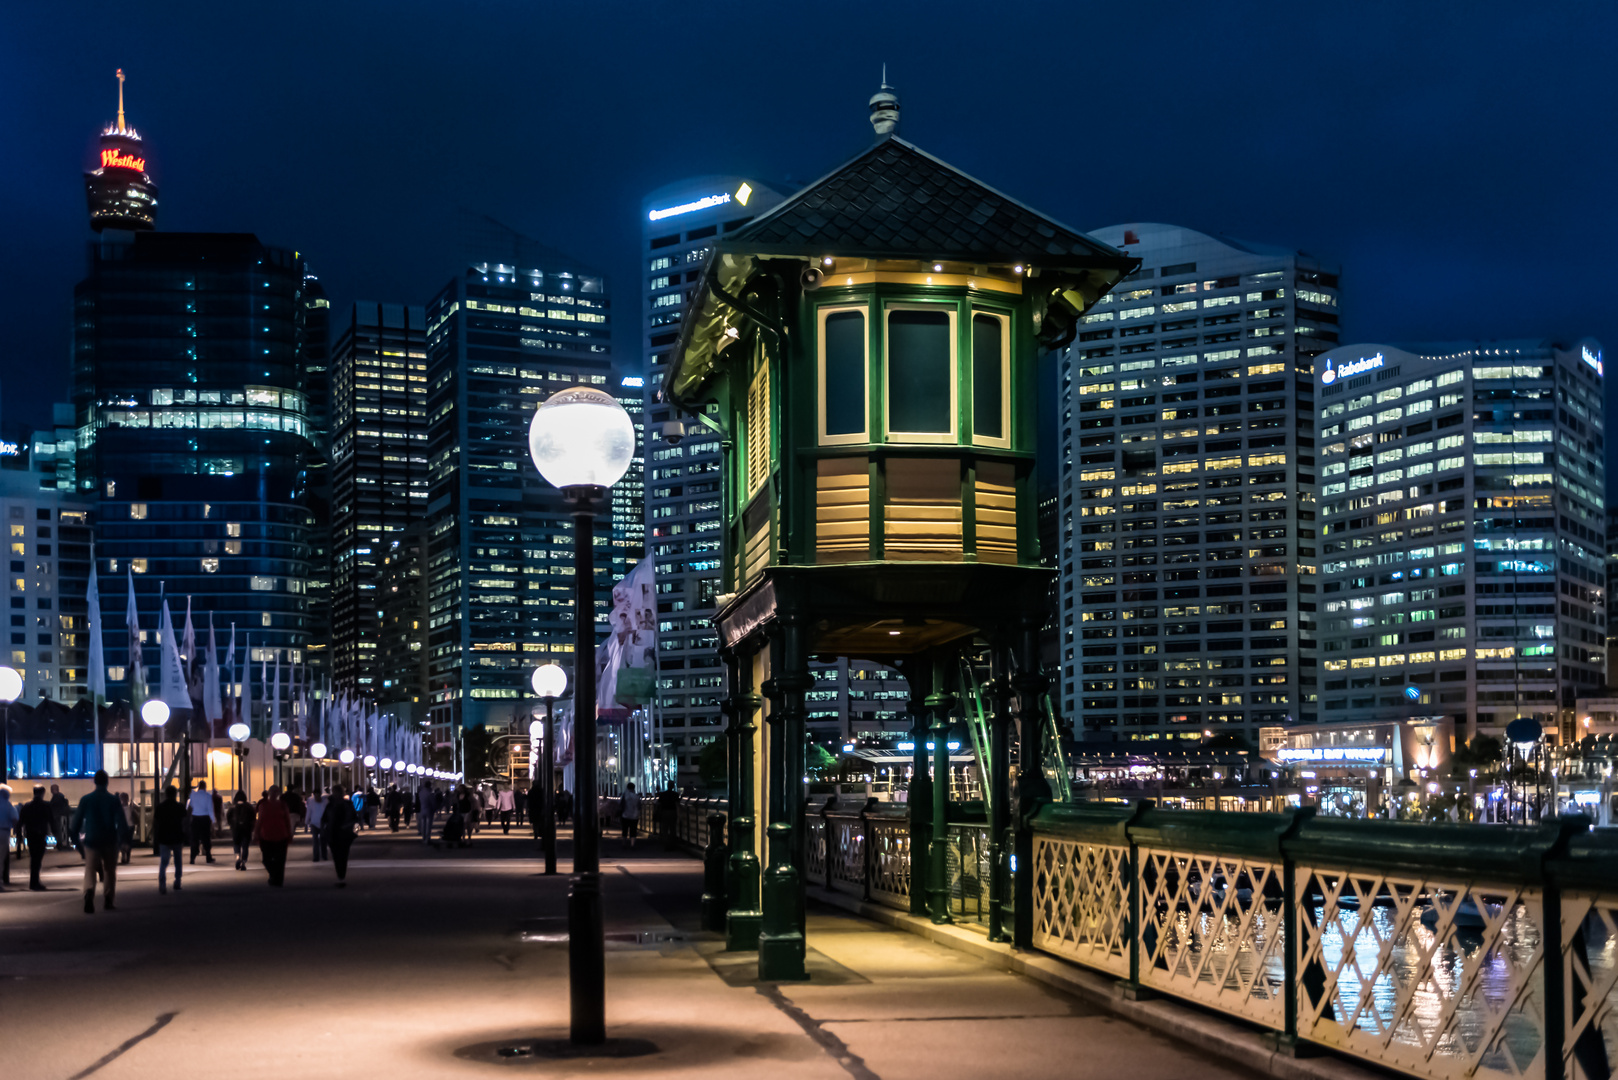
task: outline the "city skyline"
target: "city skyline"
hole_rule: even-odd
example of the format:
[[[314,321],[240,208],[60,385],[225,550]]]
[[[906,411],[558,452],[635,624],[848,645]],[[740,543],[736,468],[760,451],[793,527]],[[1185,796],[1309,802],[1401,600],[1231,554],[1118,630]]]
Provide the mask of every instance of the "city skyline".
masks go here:
[[[525,138],[533,105],[550,91],[528,86],[498,41],[476,59],[483,81],[439,95],[473,59],[459,30],[407,18],[385,29],[361,9],[323,16],[319,35],[246,17],[132,26],[112,40],[83,43],[73,22],[48,13],[9,14],[13,56],[0,85],[22,100],[53,88],[7,140],[19,152],[18,195],[33,210],[19,226],[20,259],[7,271],[15,354],[44,377],[2,380],[7,419],[40,419],[64,393],[69,308],[62,291],[83,266],[83,190],[67,180],[92,165],[96,136],[116,113],[116,67],[126,70],[128,120],[146,139],[166,230],[253,231],[266,243],[295,247],[328,284],[335,306],[377,295],[423,304],[454,266],[454,209],[488,212],[627,281],[638,257],[634,210],[644,193],[680,177],[723,169],[774,179],[790,191],[864,143],[862,105],[887,60],[912,135],[972,173],[1084,230],[1112,220],[1165,221],[1313,252],[1341,263],[1357,300],[1343,340],[1617,336],[1600,302],[1601,191],[1593,182],[1618,147],[1574,125],[1613,94],[1579,58],[1608,15],[1500,28],[1517,16],[1501,6],[1466,22],[1438,12],[1398,12],[1349,24],[1324,13],[1284,27],[1189,8],[1168,27],[1143,27],[1118,14],[1049,14],[1083,36],[1152,43],[1144,56],[1101,59],[1123,99],[1095,117],[1113,128],[1126,169],[1074,186],[1076,153],[1031,110],[1007,110],[994,97],[962,92],[947,67],[970,48],[1017,76],[1020,98],[1060,100],[1060,72],[1022,63],[1009,36],[974,40],[917,22],[902,8],[880,19],[862,50],[831,48],[828,28],[801,34],[790,50],[814,68],[818,96],[837,86],[847,106],[773,114],[766,103],[742,102],[735,146],[693,145],[655,112],[637,107],[660,81],[647,57],[700,33],[746,52],[747,26],[689,26],[652,15],[602,44],[598,12],[547,13],[546,33],[578,40],[577,56],[558,56],[551,87],[589,75],[592,109],[550,111],[540,138]],[[279,48],[302,75],[295,88],[250,79],[237,97],[206,89],[234,78],[241,56],[208,45],[228,37],[253,38],[248,57]],[[1550,262],[1548,287],[1524,304],[1511,269],[1527,259]],[[323,61],[364,34],[383,34],[350,73]],[[376,132],[358,144],[328,98],[376,116]],[[376,185],[376,169],[402,161],[414,170],[412,185]],[[382,59],[401,49],[415,61],[435,58],[429,74]],[[616,355],[635,357],[633,326],[616,327]],[[516,41],[540,16],[508,12]],[[1221,91],[1185,107],[1188,91],[1208,84]],[[697,97],[715,75],[690,76]],[[1279,46],[1308,38],[1308,55]],[[278,150],[254,148],[268,130]]]

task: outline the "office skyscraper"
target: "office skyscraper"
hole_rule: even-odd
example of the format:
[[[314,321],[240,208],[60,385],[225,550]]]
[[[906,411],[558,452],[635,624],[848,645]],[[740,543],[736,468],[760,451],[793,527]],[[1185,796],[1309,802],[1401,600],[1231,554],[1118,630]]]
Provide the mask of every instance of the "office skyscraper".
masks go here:
[[[1317,603],[1313,358],[1338,341],[1338,270],[1299,252],[1222,240],[1174,225],[1132,224],[1098,229],[1091,235],[1141,258],[1144,265],[1085,316],[1061,370],[1060,479],[1062,711],[1087,738],[1131,740],[1202,739],[1205,732],[1243,735],[1256,747],[1257,726],[1315,717],[1317,689],[1313,637]]]
[[[305,501],[311,443],[304,389],[304,266],[293,252],[263,245],[253,235],[140,232],[127,243],[99,242],[92,247],[89,274],[75,292],[74,405],[79,426],[77,481],[81,495],[98,495],[97,549],[106,635],[109,695],[128,697],[122,617],[126,604],[126,574],[133,571],[147,633],[155,629],[159,583],[182,608],[188,596],[204,626],[210,613],[219,632],[251,633],[255,658],[302,664],[311,629],[306,607],[312,518]],[[147,648],[145,658],[155,665],[158,652]]]
[[[379,662],[381,618],[378,588],[378,570],[392,543],[422,519],[428,504],[427,357],[425,308],[360,300],[353,305],[348,324],[334,351],[331,376],[333,430],[331,435],[332,663],[333,687],[374,701],[389,672]]]
[[[474,241],[487,253],[454,278],[426,308],[429,501],[426,575],[429,702],[435,744],[448,745],[456,725],[504,725],[526,713],[532,667],[554,659],[570,669],[573,634],[572,522],[558,493],[539,476],[529,458],[527,432],[535,409],[551,394],[570,385],[593,385],[612,391],[608,282],[598,271],[487,220]],[[610,513],[597,519],[597,621],[604,623],[610,599],[613,524]]]
[[[1417,715],[1450,717],[1458,739],[1482,732],[1500,737],[1511,720],[1526,716],[1565,739],[1573,735],[1575,697],[1604,683],[1605,494],[1602,358],[1600,344],[1588,339],[1566,346],[1547,341],[1468,342],[1410,346],[1354,345],[1321,356],[1314,377],[1319,393],[1321,719],[1333,721],[1388,720]]]
[[[659,676],[657,715],[664,742],[687,776],[694,775],[697,751],[723,729],[717,702],[723,693],[716,638],[708,622],[720,576],[721,435],[692,418],[685,418],[682,434],[666,438],[665,425],[679,418],[656,396],[681,329],[686,303],[700,278],[714,238],[741,226],[781,202],[782,194],[758,182],[734,176],[705,176],[664,186],[649,194],[642,204],[643,271],[643,332],[647,360],[645,486],[646,542],[653,558],[659,593]]]

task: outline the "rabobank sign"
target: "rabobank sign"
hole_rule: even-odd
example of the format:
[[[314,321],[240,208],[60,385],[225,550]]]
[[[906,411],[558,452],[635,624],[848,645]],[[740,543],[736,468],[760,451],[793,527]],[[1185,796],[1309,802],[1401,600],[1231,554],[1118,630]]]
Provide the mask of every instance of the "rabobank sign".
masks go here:
[[[1332,359],[1328,359],[1325,370],[1321,374],[1320,381],[1325,385],[1330,385],[1340,377],[1346,379],[1383,367],[1385,362],[1383,354],[1378,353],[1372,356],[1350,361],[1334,368]]]

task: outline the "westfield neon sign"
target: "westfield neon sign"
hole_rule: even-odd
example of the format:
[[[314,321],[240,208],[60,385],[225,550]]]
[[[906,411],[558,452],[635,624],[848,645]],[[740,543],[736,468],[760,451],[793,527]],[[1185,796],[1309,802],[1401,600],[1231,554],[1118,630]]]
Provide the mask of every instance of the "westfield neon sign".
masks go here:
[[[143,172],[146,162],[144,158],[138,158],[129,153],[121,153],[116,149],[102,149],[101,154],[101,164],[103,168],[110,167],[134,170]]]

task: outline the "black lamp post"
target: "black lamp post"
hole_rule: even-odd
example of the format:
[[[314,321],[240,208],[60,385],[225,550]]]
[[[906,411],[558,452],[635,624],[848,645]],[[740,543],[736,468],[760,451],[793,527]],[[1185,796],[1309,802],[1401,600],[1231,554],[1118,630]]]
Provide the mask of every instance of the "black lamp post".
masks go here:
[[[554,772],[554,702],[567,689],[566,671],[554,662],[535,668],[531,681],[535,694],[544,701],[546,710],[543,733],[542,755],[539,769],[542,797],[539,818],[542,844],[545,858],[545,873],[549,875],[556,873],[556,846]],[[531,804],[528,811],[533,814],[536,810]]]
[[[595,649],[593,521],[604,505],[607,489],[627,471],[635,449],[635,429],[623,407],[611,395],[591,387],[571,387],[553,395],[535,412],[529,435],[531,457],[542,476],[562,492],[574,521],[575,633],[574,755],[576,778],[574,829],[574,875],[568,901],[571,1042],[580,1046],[605,1043],[604,921],[599,866],[599,831],[597,814]]]

